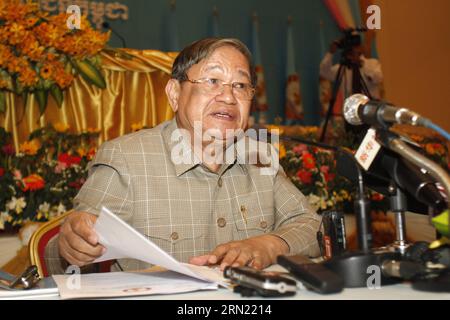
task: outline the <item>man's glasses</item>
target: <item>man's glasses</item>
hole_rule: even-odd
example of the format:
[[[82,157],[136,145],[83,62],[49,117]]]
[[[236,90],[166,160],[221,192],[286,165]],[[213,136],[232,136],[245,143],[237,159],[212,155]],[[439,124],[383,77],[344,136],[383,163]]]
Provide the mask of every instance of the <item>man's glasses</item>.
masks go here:
[[[224,90],[224,85],[229,85],[232,89],[233,94],[237,99],[246,100],[252,100],[255,93],[255,89],[252,85],[248,83],[236,82],[228,83],[224,81],[218,79],[212,78],[204,78],[196,80],[192,80],[188,78],[185,79],[193,84],[197,84],[204,90],[205,94],[218,95],[222,94]]]

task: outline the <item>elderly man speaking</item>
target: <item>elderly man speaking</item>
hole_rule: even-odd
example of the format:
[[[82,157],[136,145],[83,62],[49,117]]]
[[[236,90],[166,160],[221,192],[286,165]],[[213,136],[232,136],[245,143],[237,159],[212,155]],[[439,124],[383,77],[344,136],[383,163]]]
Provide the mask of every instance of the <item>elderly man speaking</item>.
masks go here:
[[[235,140],[242,140],[242,135],[235,133],[246,131],[251,103],[255,93],[256,78],[249,49],[237,39],[206,38],[193,43],[181,51],[173,64],[172,74],[165,91],[176,117],[153,128],[126,135],[104,143],[90,164],[89,177],[75,199],[75,211],[69,215],[61,228],[60,234],[48,251],[63,258],[68,263],[80,266],[88,265],[105,252],[93,228],[102,205],[108,208],[164,250],[180,261],[200,265],[239,266],[246,265],[261,269],[275,263],[278,255],[300,253],[316,257],[319,251],[316,236],[321,218],[313,211],[300,191],[290,182],[281,167],[273,174],[263,174],[259,163],[248,163],[229,150],[236,150]],[[122,270],[142,269],[149,265],[130,259],[122,259],[117,262]],[[224,154],[231,155],[223,162]],[[50,268],[50,272],[57,272],[57,268]]]

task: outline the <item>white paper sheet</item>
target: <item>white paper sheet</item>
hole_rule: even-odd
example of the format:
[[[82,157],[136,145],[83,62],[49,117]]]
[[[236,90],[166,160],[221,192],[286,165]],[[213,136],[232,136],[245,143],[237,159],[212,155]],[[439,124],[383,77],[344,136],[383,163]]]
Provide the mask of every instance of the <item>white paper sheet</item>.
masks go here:
[[[151,264],[160,266],[166,269],[177,272],[205,281],[219,283],[225,286],[225,280],[219,270],[213,270],[207,267],[201,267],[179,262],[155,244],[122,220],[108,209],[103,207],[94,227],[98,235],[100,243],[107,249],[106,253],[94,262],[98,262],[115,259],[126,258],[130,258],[140,260]]]
[[[201,290],[214,290],[218,289],[217,284],[209,283],[186,276],[179,273],[168,271],[162,272],[150,272],[146,273],[142,272],[138,273],[130,272],[117,272],[86,274],[80,275],[78,286],[74,286],[73,279],[74,275],[52,275],[58,287],[61,299],[90,298],[98,298],[117,297],[147,295],[183,293]]]
[[[33,298],[36,299],[42,299],[50,297],[54,297],[59,295],[59,292],[57,287],[53,288],[50,288],[22,290],[9,291],[0,289],[0,300],[4,300],[3,299],[7,300],[12,299],[10,300],[23,299]]]

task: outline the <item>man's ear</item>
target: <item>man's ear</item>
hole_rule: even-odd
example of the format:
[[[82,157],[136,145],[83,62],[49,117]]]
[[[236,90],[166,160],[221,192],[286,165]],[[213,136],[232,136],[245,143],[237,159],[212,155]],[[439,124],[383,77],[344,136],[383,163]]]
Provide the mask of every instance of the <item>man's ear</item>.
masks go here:
[[[181,90],[179,81],[175,79],[170,79],[167,84],[165,88],[165,90],[169,103],[171,107],[174,112],[177,112],[178,108],[178,101],[180,93],[180,89]]]

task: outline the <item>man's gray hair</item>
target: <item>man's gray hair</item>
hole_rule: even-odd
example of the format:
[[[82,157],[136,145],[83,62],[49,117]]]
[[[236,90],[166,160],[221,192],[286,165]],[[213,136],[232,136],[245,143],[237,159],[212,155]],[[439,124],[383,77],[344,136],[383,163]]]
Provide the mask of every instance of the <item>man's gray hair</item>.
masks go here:
[[[252,86],[256,86],[256,75],[251,54],[247,46],[238,39],[230,38],[205,38],[192,43],[183,49],[179,54],[175,60],[172,69],[172,78],[181,81],[187,81],[187,72],[189,68],[198,63],[212,54],[217,49],[224,46],[230,46],[236,49],[244,55],[248,62]]]

